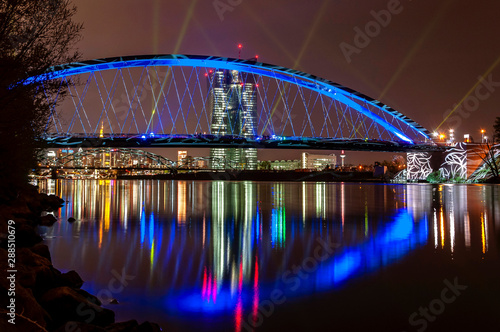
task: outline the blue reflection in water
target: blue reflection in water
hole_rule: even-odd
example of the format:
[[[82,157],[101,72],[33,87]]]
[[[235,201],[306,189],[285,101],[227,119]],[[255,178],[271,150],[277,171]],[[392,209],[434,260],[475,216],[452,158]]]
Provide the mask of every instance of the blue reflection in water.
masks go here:
[[[141,244],[144,244],[146,229],[146,215],[144,207],[144,205],[140,215],[140,230],[141,240],[140,238]]]
[[[426,221],[422,221],[416,224],[418,229],[414,230],[414,222],[406,210],[400,210],[395,218],[394,222],[390,223],[385,229],[367,242],[351,248],[347,248],[339,255],[334,257],[333,262],[319,268],[317,272],[316,283],[317,288],[325,289],[334,288],[340,283],[348,279],[366,271],[372,271],[389,264],[402,257],[411,250],[426,243],[428,234],[427,231]]]
[[[74,213],[82,216],[75,224],[56,224],[51,232],[58,234],[62,238],[52,243],[51,248],[63,252],[72,252],[73,260],[84,255],[83,262],[93,262],[98,256],[98,270],[93,264],[85,267],[94,277],[86,278],[85,290],[96,293],[107,287],[112,266],[119,271],[125,269],[128,275],[137,276],[118,297],[133,302],[137,310],[155,309],[171,315],[183,316],[190,321],[193,312],[204,313],[210,316],[232,315],[237,330],[248,315],[256,317],[260,303],[269,299],[272,291],[278,288],[286,298],[298,298],[338,288],[351,279],[376,270],[394,262],[428,241],[427,216],[406,205],[406,187],[380,186],[365,187],[330,184],[275,184],[215,182],[188,182],[181,185],[189,190],[178,190],[179,183],[172,181],[159,183],[144,182],[144,191],[136,189],[142,182],[117,182],[111,185],[107,182],[83,185],[89,198],[86,203],[97,208],[87,209],[70,182],[59,194],[69,203],[60,211],[65,220]],[[107,216],[111,219],[109,230],[98,226],[105,206],[110,207]],[[359,205],[364,206],[363,229],[358,231],[356,221]],[[86,244],[98,240],[100,232],[105,232],[102,250]],[[80,237],[65,248],[64,240],[78,230]],[[124,215],[124,206],[129,217],[126,228],[118,216]],[[392,215],[377,210],[379,205],[390,209]],[[95,194],[105,189],[112,194],[107,196]],[[335,243],[329,251],[321,243]],[[327,257],[319,259],[314,255],[317,247],[321,255]]]
[[[426,219],[415,224],[407,210],[401,209],[389,224],[366,242],[334,252],[332,257],[327,259],[323,263],[312,257],[304,259],[302,266],[302,274],[289,270],[282,275],[278,275],[278,280],[258,284],[260,294],[268,297],[273,289],[279,289],[288,298],[309,294],[311,290],[324,291],[336,288],[349,279],[361,274],[378,269],[399,259],[417,247],[423,245],[427,242],[428,232]],[[189,290],[176,293],[169,293],[165,300],[164,304],[168,310],[175,310],[188,313],[193,312],[218,313],[226,311],[233,311],[238,307],[238,303],[243,303],[246,307],[251,305],[255,308],[255,290],[250,283],[244,285],[244,289],[239,286],[235,293],[228,284],[218,289],[211,274],[207,280],[206,270],[203,277],[203,288],[194,287]],[[244,277],[240,268],[239,278]],[[208,282],[209,288],[204,287]]]

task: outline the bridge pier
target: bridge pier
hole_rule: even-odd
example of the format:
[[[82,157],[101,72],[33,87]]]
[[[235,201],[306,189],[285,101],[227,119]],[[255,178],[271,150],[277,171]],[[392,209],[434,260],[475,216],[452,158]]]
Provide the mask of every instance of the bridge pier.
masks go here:
[[[407,180],[412,181],[424,180],[432,173],[436,171],[440,172],[441,176],[447,179],[458,177],[468,179],[481,164],[483,160],[477,155],[481,153],[481,146],[477,144],[458,143],[458,144],[444,151],[430,152],[407,152]]]

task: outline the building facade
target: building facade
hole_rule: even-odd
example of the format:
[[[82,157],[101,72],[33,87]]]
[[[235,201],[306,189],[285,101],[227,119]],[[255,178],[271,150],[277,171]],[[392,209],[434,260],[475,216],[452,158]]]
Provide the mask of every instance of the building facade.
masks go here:
[[[270,166],[272,170],[293,170],[300,169],[301,161],[302,160],[272,160],[274,161],[270,161]]]
[[[208,80],[208,88],[210,92],[209,106],[211,111],[211,134],[222,136],[234,136],[251,138],[257,135],[257,93],[255,80],[253,74],[241,73],[235,70],[215,70],[207,74]],[[251,148],[212,148],[210,152],[211,168],[216,169],[247,169],[252,170],[257,169],[257,149]]]
[[[181,167],[185,165],[186,164],[186,160],[188,155],[186,150],[178,150],[177,165],[179,167]]]
[[[322,170],[326,168],[335,168],[337,160],[335,154],[326,155],[316,154],[311,154],[307,152],[303,152],[301,156],[301,168],[306,169],[318,170]]]

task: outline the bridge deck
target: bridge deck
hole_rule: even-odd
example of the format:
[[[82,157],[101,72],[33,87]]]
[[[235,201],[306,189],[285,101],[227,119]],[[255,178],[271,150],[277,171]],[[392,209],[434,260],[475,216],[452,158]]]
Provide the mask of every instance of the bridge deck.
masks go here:
[[[91,137],[81,134],[76,134],[69,136],[48,137],[43,140],[48,148],[73,147],[91,148],[96,147],[160,148],[168,148],[190,147],[195,148],[246,148],[269,149],[305,149],[328,150],[372,151],[385,152],[423,152],[442,151],[447,150],[445,146],[437,145],[433,142],[421,144],[410,144],[400,141],[365,140],[359,139],[317,138],[262,136],[251,138],[236,136],[192,135],[139,135],[99,136]]]

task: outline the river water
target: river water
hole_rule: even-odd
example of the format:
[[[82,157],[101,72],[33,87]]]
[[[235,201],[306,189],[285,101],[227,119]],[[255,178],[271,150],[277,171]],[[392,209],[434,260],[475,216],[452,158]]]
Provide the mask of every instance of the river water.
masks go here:
[[[117,320],[157,321],[165,331],[256,331],[279,330],[304,331],[460,331],[467,328],[497,331],[500,326],[500,263],[497,243],[500,233],[500,185],[447,185],[330,183],[121,180],[49,180],[39,184],[42,192],[57,194],[67,202],[56,214],[60,221],[52,227],[39,229],[52,253],[54,266],[62,271],[77,270],[85,282],[83,288],[101,299],[106,307],[115,311]],[[91,321],[93,313],[85,311],[82,317]],[[77,219],[73,224],[66,221],[69,217]],[[119,304],[108,304],[114,298]]]

